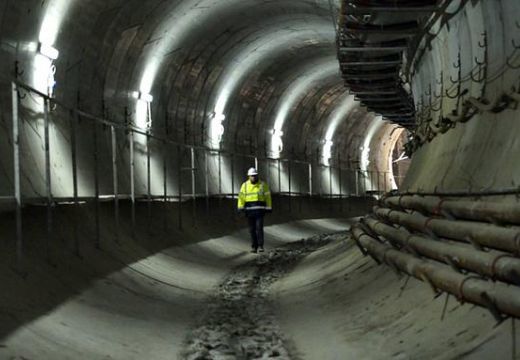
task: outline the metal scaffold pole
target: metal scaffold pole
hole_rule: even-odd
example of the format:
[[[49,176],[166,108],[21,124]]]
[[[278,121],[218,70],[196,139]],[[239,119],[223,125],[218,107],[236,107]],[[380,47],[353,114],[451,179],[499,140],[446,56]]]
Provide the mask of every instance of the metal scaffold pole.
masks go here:
[[[74,242],[73,246],[74,252],[76,256],[81,257],[80,251],[79,240],[78,227],[79,209],[78,188],[77,165],[77,126],[79,122],[79,114],[71,112],[70,115],[70,124],[71,146],[73,189],[74,215],[73,227],[74,229]]]
[[[93,156],[94,178],[95,204],[95,245],[96,249],[101,249],[100,221],[100,204],[99,200],[100,190],[99,178],[98,159],[98,137],[97,124],[93,121],[93,137],[94,149]]]
[[[20,151],[20,134],[18,89],[16,84],[12,82],[12,120],[13,152],[14,187],[14,196],[16,204],[16,249],[17,265],[19,272],[23,268],[22,264],[23,260],[23,243],[22,220],[22,202],[20,172],[21,174]]]
[[[50,261],[50,244],[53,238],[53,207],[52,186],[51,169],[50,146],[50,117],[49,113],[50,103],[48,99],[44,97],[44,137],[45,159],[45,174],[46,192],[47,214],[47,229],[46,252],[47,260]]]
[[[114,206],[115,228],[115,239],[117,243],[119,240],[119,227],[120,229],[119,220],[119,210],[118,177],[117,154],[117,136],[116,131],[114,126],[110,126],[111,136],[112,158],[112,172],[113,184]]]
[[[152,216],[152,192],[151,185],[151,161],[150,130],[148,130],[147,133],[146,137],[147,159],[147,198],[148,220],[148,230],[149,232],[151,228]]]
[[[135,184],[135,162],[134,139],[134,134],[132,130],[130,130],[128,136],[129,145],[130,159],[130,180],[131,202],[131,212],[132,232],[135,236],[136,224],[136,207]]]

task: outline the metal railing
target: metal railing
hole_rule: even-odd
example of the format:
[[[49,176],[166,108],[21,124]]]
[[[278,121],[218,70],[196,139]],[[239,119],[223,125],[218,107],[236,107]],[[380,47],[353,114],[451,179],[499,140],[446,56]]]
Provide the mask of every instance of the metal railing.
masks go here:
[[[113,202],[116,236],[119,232],[120,200],[130,201],[132,226],[136,225],[136,202],[147,202],[149,218],[153,202],[178,203],[178,227],[182,228],[182,203],[192,199],[194,218],[196,210],[195,199],[206,198],[206,211],[210,206],[210,197],[236,199],[241,183],[245,177],[241,175],[248,167],[255,166],[270,185],[273,193],[290,197],[314,197],[340,199],[356,196],[377,195],[391,190],[389,178],[391,174],[385,172],[365,171],[337,166],[326,166],[319,163],[285,158],[281,159],[229,152],[224,150],[180,143],[168,137],[155,134],[150,130],[140,129],[129,122],[121,123],[90,114],[77,108],[72,108],[19,81],[13,81],[11,85],[12,97],[12,117],[13,195],[0,197],[0,203],[13,203],[16,209],[17,257],[21,260],[23,243],[22,224],[22,209],[25,204],[44,204],[47,209],[47,236],[51,239],[53,231],[53,212],[56,205],[67,203],[77,207],[85,203],[94,203],[96,222],[96,246],[100,247],[100,203],[108,201]],[[43,140],[44,158],[43,181],[45,185],[42,192],[31,188],[31,194],[24,195],[22,180],[39,175],[32,169],[24,171],[23,143],[21,137],[23,121],[22,91],[41,101],[43,111],[35,117],[43,116]],[[69,172],[72,179],[71,190],[56,196],[53,176],[57,170],[53,164],[54,148],[58,146],[50,135],[51,124],[59,127],[60,133],[67,133],[71,146],[63,152],[70,156],[71,168],[59,171]],[[93,186],[89,191],[80,191],[79,178],[88,175]],[[80,137],[77,130],[80,124],[83,128],[87,125],[90,132]],[[80,160],[88,156],[91,167],[82,166]],[[77,243],[77,224],[75,224],[75,251],[80,252]],[[90,139],[90,145],[79,144],[80,139]],[[84,152],[87,147],[91,153],[81,157],[79,153]],[[64,112],[59,116],[53,116],[59,111]],[[144,178],[140,183],[138,177]]]

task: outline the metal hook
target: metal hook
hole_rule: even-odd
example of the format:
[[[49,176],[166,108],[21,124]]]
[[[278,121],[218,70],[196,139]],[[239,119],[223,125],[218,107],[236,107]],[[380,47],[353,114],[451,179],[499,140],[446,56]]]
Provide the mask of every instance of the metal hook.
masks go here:
[[[443,106],[444,88],[444,78],[443,73],[441,70],[440,77],[440,81],[436,79],[437,80],[435,80],[438,85],[440,85],[440,91],[438,94],[434,89],[433,93],[433,97],[437,100],[441,100],[438,102],[438,106],[434,107],[432,102],[431,106],[430,104],[431,110],[432,110],[436,112],[441,110]]]
[[[514,49],[512,53],[508,58],[507,56],[506,65],[513,70],[520,69],[520,64],[517,65],[513,64],[512,59],[516,56],[516,52],[520,50],[520,45],[517,45],[515,39],[511,39],[512,43]],[[518,27],[518,23],[517,21],[517,25]]]
[[[483,60],[479,60],[475,55],[474,59],[476,65],[474,69],[470,73],[471,78],[474,82],[481,83],[485,81],[487,77],[488,50],[487,32],[482,33],[483,38],[483,42],[479,41],[478,46],[483,49],[484,49],[484,53]],[[485,86],[483,86],[482,93],[482,97],[485,92]]]
[[[486,30],[483,34],[482,32],[483,41],[482,43],[479,39],[478,43],[479,47],[484,48],[482,49],[487,48],[487,33]]]
[[[446,96],[451,99],[459,98],[459,97],[461,93],[461,85],[462,87],[461,78],[462,76],[461,71],[462,66],[461,65],[461,50],[459,46],[459,49],[457,57],[457,62],[453,64],[454,69],[457,69],[457,75],[458,79],[454,80],[452,76],[450,75],[449,79],[452,84],[453,85],[457,84],[456,93],[453,95],[450,94],[450,90],[448,88],[446,91]],[[460,100],[458,100],[457,103],[457,108],[458,110],[460,104]]]

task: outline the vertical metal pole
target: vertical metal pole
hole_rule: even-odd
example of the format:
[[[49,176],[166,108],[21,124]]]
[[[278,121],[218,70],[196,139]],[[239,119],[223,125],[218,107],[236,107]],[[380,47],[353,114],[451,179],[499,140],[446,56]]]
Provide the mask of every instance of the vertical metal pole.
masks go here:
[[[119,205],[118,182],[118,178],[117,155],[117,138],[116,129],[111,125],[111,136],[112,158],[113,185],[114,201],[114,205],[115,227],[115,239],[117,243],[119,239]]]
[[[150,135],[150,130],[148,130],[146,136],[147,158],[147,195],[148,223],[148,229],[149,231],[151,227],[152,215],[152,200],[151,177],[151,158]]]
[[[309,196],[312,196],[312,165],[311,163],[307,164],[309,165]]]
[[[346,189],[345,194],[347,198],[352,194],[351,189],[351,169],[347,167],[347,168],[343,170],[346,170],[346,182],[345,187]]]
[[[291,182],[292,178],[291,169],[291,161],[289,158],[288,163],[288,183],[289,201],[289,212],[292,212],[292,189]]]
[[[135,162],[134,139],[134,132],[130,128],[128,136],[129,143],[130,161],[130,177],[131,199],[131,212],[132,232],[135,236],[136,222],[136,207],[135,184]]]
[[[168,165],[168,142],[163,140],[163,220],[164,230],[167,231],[168,229],[168,217],[167,213],[168,205],[168,184],[167,180],[168,170],[167,163]]]
[[[12,124],[13,148],[14,182],[14,194],[16,205],[16,253],[18,270],[22,270],[23,252],[22,212],[21,179],[20,173],[21,169],[20,158],[20,131],[19,118],[18,89],[15,83],[12,83]]]
[[[302,207],[302,203],[303,197],[302,188],[303,186],[301,181],[298,182],[299,189],[298,187],[299,195],[298,193],[299,201],[299,211],[301,214]]]
[[[318,181],[319,179],[318,186],[318,193],[320,197],[323,197],[323,175],[321,170],[323,166],[319,165],[317,166],[316,166],[318,170]]]
[[[222,167],[221,152],[219,149],[218,154],[218,177],[219,175],[218,181],[219,197],[221,197],[222,193]]]
[[[356,196],[360,197],[359,184],[359,176],[360,170],[355,170],[355,184]]]
[[[265,178],[270,187],[271,192],[273,192],[274,186],[271,182],[271,171],[269,162],[267,158],[259,160],[260,161],[265,163],[265,170],[264,168],[265,174]],[[256,163],[257,159],[255,156],[255,161]]]
[[[192,198],[195,202],[196,196],[196,175],[195,168],[196,164],[195,159],[195,149],[192,147],[190,148],[191,154],[191,180]]]
[[[333,197],[333,193],[332,178],[332,174],[333,168],[330,164],[329,166],[329,192],[331,200]]]
[[[339,173],[338,172],[339,190],[340,208],[340,212],[343,212],[343,190],[342,185],[343,187],[342,179],[343,179],[342,175],[342,171],[341,162],[339,156],[338,157],[338,161],[339,165],[338,169]]]
[[[100,204],[99,200],[100,190],[99,180],[98,157],[99,159],[98,152],[98,140],[97,142],[98,135],[97,126],[96,122],[93,122],[93,133],[94,151],[93,155],[94,169],[94,175],[95,197],[95,249],[101,249],[100,230]]]
[[[210,206],[209,199],[210,194],[209,191],[209,160],[208,162],[209,151],[205,149],[205,161],[205,186],[206,214],[209,215]],[[209,220],[209,216],[205,217]]]
[[[232,199],[234,202],[235,196],[235,180],[234,175],[235,177],[235,171],[234,167],[235,163],[235,155],[234,152],[231,156],[231,191]],[[234,209],[234,204],[232,208]]]
[[[279,158],[277,163],[278,171],[278,187],[280,195],[282,193],[281,180],[281,161]]]
[[[44,137],[45,159],[45,173],[46,185],[47,207],[47,235],[46,250],[47,260],[50,260],[50,242],[52,241],[53,231],[53,210],[52,187],[51,170],[50,147],[50,128],[49,130],[50,123],[49,114],[50,100],[46,98],[44,100]]]
[[[378,195],[381,191],[381,175],[380,171],[378,171],[376,172],[377,180],[377,184],[378,190],[377,188]]]
[[[255,165],[255,167],[258,171],[258,165],[259,167],[258,161],[258,157],[255,157],[254,159]]]
[[[178,179],[178,226],[181,231],[182,229],[182,146],[178,145],[177,157],[178,163],[177,162],[178,169],[177,173]]]
[[[196,219],[196,172],[195,165],[196,167],[195,156],[195,150],[192,146],[190,149],[191,161],[190,160],[191,166],[191,179],[192,201],[192,217],[193,225],[195,225]]]
[[[73,186],[74,216],[73,226],[74,232],[74,253],[79,257],[81,256],[80,251],[79,242],[78,227],[79,209],[78,190],[77,167],[77,125],[79,122],[79,115],[76,111],[75,117],[71,112],[70,121],[71,143],[72,167]]]

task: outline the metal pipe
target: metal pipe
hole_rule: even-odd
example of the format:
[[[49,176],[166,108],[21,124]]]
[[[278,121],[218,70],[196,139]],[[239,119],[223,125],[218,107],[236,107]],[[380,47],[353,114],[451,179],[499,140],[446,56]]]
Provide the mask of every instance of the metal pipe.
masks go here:
[[[281,183],[281,160],[279,159],[277,159],[278,177],[278,191],[281,195],[282,192]]]
[[[384,204],[393,208],[405,208],[428,212],[435,215],[446,215],[469,220],[499,222],[520,224],[520,204],[485,201],[471,201],[459,199],[447,199],[431,196],[400,196],[396,197],[389,197],[384,199]]]
[[[152,200],[151,177],[151,158],[150,135],[150,129],[149,131],[148,129],[146,138],[147,158],[147,198],[148,220],[148,229],[150,230],[152,218]]]
[[[50,260],[50,250],[49,246],[52,239],[53,234],[53,210],[52,187],[51,169],[50,148],[50,123],[49,114],[50,100],[44,99],[44,138],[45,160],[45,179],[46,189],[47,211],[47,230],[46,253],[48,260]]]
[[[209,212],[210,208],[209,197],[210,193],[209,188],[209,160],[208,162],[209,151],[205,150],[204,154],[205,154],[204,160],[205,170],[205,174],[204,178],[205,184],[205,189],[206,199],[205,197],[206,203],[206,211],[207,219],[209,219]]]
[[[112,158],[113,187],[114,197],[114,206],[115,226],[116,230],[115,235],[116,242],[118,242],[119,230],[119,206],[118,183],[118,178],[117,155],[117,139],[115,127],[111,126],[111,136]]]
[[[403,228],[397,229],[374,219],[366,218],[364,221],[372,231],[386,238],[393,244],[398,244],[399,247],[432,259],[443,262],[457,269],[466,269],[480,274],[489,278],[498,279],[511,283],[520,284],[520,260],[507,253],[494,251],[492,252],[484,252],[476,250],[469,245],[450,242],[448,239],[440,239],[441,241],[413,234]]]
[[[330,199],[334,198],[333,197],[333,187],[332,182],[333,184],[332,177],[332,167],[333,166],[329,165],[329,189]]]
[[[100,223],[100,203],[99,199],[100,195],[99,172],[98,165],[98,160],[99,156],[98,151],[98,137],[97,124],[93,121],[93,136],[94,150],[93,155],[94,177],[95,205],[95,248],[100,250],[101,246]]]
[[[412,255],[404,253],[383,244],[355,225],[351,231],[354,238],[360,247],[378,261],[418,279],[429,283],[436,292],[442,290],[454,295],[459,299],[488,308],[493,314],[498,315],[504,313],[518,317],[520,316],[520,288],[499,282],[488,281],[473,275],[466,275],[456,272],[446,265],[420,259]]]
[[[21,271],[23,258],[23,242],[22,219],[22,207],[21,182],[20,141],[19,105],[18,88],[16,84],[12,82],[12,115],[13,157],[14,187],[14,196],[16,204],[16,248],[17,266]]]
[[[76,256],[80,257],[79,235],[78,232],[79,205],[78,194],[77,162],[77,125],[79,122],[79,114],[71,112],[69,121],[70,121],[71,149],[72,170],[73,186],[73,190],[74,208],[75,214],[73,224],[73,235],[74,237],[73,242],[74,252]]]
[[[222,194],[222,164],[221,153],[222,152],[218,151],[218,175],[219,177],[218,182],[218,186],[219,198]]]
[[[162,146],[163,152],[163,224],[166,231],[168,230],[168,215],[167,211],[168,207],[168,184],[167,180],[168,172],[168,142],[164,141]]]
[[[292,179],[291,166],[291,162],[292,161],[288,160],[288,183],[289,201],[289,212],[292,212],[292,184],[291,186]]]
[[[309,187],[309,196],[312,196],[313,194],[313,186],[312,169],[312,165],[310,162],[308,165],[308,169]]]
[[[177,163],[178,168],[177,172],[178,180],[178,224],[179,230],[182,230],[182,159],[183,161],[182,153],[182,149],[181,145],[178,145],[177,150],[177,155],[178,165]]]
[[[190,149],[191,159],[190,164],[191,162],[191,179],[192,201],[192,218],[193,224],[195,227],[196,219],[196,167],[195,150],[192,146]]]
[[[395,210],[374,207],[374,213],[379,217],[386,219],[391,222],[399,224],[408,228],[426,233],[453,239],[472,244],[476,247],[482,246],[511,252],[518,253],[520,249],[520,233],[519,229],[501,227],[489,224],[480,223],[465,221],[456,221],[427,217],[417,212],[414,212],[410,214]]]
[[[231,175],[230,173],[231,180],[231,193],[233,202],[235,198],[235,171],[234,167],[235,163],[235,158],[234,154],[232,154],[231,159]],[[232,206],[234,206],[233,204]]]
[[[131,202],[131,212],[132,232],[135,233],[136,224],[135,193],[135,163],[134,140],[134,135],[131,129],[128,136],[129,143],[130,161],[130,180]]]

